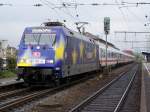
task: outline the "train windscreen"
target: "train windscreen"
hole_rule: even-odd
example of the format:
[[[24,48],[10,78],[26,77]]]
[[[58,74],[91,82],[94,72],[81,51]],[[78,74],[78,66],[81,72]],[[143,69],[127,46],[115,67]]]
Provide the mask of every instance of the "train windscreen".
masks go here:
[[[26,45],[30,45],[28,44],[33,45],[44,45],[53,46],[55,42],[56,36],[56,34],[25,34],[24,39],[25,46]]]

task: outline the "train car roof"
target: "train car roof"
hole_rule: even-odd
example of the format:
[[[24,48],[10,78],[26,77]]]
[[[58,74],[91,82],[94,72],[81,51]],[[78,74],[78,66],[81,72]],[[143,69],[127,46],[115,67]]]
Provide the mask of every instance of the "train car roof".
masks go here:
[[[107,42],[104,40],[98,36],[92,34],[88,32],[85,32],[85,35],[91,37],[95,40],[100,42],[101,43],[105,44]],[[109,42],[108,43],[107,41],[108,45],[115,48],[116,49],[118,49],[115,45]]]

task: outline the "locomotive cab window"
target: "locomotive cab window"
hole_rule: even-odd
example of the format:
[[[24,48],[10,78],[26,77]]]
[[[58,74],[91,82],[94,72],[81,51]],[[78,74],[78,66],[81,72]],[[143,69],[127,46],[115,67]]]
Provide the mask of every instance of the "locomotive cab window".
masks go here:
[[[56,34],[25,34],[24,39],[25,46],[26,45],[30,44],[33,45],[44,45],[53,46],[55,43],[56,38]]]
[[[54,34],[41,34],[41,36],[39,42],[40,45],[48,45],[53,46],[55,42],[56,35]]]

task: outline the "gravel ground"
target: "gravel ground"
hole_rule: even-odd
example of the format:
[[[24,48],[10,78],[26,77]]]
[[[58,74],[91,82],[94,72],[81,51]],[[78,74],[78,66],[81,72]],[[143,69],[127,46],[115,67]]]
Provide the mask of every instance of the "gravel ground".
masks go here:
[[[48,96],[39,100],[39,101],[32,102],[32,103],[20,108],[19,110],[15,110],[15,112],[67,112],[76,105],[78,104],[91,95],[96,91],[102,87],[107,83],[112,80],[112,79],[118,75],[123,71],[128,69],[131,68],[132,65],[130,64],[116,69],[112,71],[108,76],[100,74],[99,75],[91,79],[84,82],[71,87],[65,90],[59,92],[53,95]]]

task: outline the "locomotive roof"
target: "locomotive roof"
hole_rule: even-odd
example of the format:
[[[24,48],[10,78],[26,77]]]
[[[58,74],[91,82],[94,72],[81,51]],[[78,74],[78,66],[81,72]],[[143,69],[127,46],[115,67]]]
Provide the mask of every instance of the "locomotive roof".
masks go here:
[[[41,26],[39,27],[26,27],[28,28],[35,29],[33,28],[41,29],[39,28],[48,29],[52,29],[50,28],[58,29],[62,29],[64,31],[65,35],[70,36],[68,37],[73,37],[81,39],[89,42],[93,43],[95,40],[85,35],[81,34],[78,32],[71,30],[68,28],[64,26]]]

